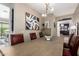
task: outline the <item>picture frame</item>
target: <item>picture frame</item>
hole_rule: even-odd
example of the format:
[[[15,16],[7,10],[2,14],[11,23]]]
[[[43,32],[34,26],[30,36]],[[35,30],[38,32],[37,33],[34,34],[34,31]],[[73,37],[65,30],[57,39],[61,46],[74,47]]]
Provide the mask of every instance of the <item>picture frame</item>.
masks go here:
[[[39,18],[38,17],[31,14],[27,12],[25,14],[25,29],[28,30],[39,30]]]

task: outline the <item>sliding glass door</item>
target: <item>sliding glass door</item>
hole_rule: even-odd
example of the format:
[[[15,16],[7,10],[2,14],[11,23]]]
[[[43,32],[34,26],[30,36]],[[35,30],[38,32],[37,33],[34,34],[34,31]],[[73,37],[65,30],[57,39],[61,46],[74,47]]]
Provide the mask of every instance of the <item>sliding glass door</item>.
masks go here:
[[[0,38],[1,40],[2,36],[1,30],[2,32],[1,27],[2,26],[0,22]]]
[[[4,21],[0,22],[0,40],[4,40],[5,38],[5,42],[8,38],[9,30],[9,23]]]
[[[10,42],[8,41],[9,39],[10,27],[10,7],[8,7],[8,6],[4,4],[0,4],[0,47],[2,45],[6,45]]]

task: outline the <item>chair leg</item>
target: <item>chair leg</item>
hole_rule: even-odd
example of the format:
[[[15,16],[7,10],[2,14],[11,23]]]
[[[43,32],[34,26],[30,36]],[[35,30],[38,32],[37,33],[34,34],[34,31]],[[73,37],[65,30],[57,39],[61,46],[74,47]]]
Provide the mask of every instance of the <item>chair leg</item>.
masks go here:
[[[0,51],[1,55],[4,56],[5,56],[1,50]]]

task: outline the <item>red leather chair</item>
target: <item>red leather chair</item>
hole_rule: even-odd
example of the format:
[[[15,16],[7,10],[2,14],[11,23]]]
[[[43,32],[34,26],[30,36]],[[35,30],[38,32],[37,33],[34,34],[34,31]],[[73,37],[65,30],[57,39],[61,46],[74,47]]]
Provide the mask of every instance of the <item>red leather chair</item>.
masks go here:
[[[24,39],[23,34],[12,34],[10,35],[11,41],[11,45],[13,45],[24,42]]]
[[[37,39],[36,33],[30,33],[30,36],[31,40]]]
[[[72,42],[70,43],[70,47],[68,48],[64,48],[63,52],[63,56],[77,56],[78,49],[79,43],[79,36],[74,36]]]
[[[67,43],[64,43],[64,48],[69,48],[71,41],[74,35],[74,34],[75,33],[71,34],[67,45]]]

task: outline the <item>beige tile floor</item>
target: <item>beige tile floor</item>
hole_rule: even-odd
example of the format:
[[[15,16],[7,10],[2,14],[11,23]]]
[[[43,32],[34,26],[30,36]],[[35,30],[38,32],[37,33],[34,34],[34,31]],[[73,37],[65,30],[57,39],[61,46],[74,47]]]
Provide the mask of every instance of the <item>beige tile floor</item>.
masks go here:
[[[63,39],[64,41],[63,37],[58,38],[60,37],[56,38],[58,37],[54,38],[53,37],[51,41],[44,40],[46,39],[44,38],[38,39],[31,41],[27,43],[28,42],[21,43],[13,46],[1,48],[2,52],[7,56],[62,56],[63,48]]]

